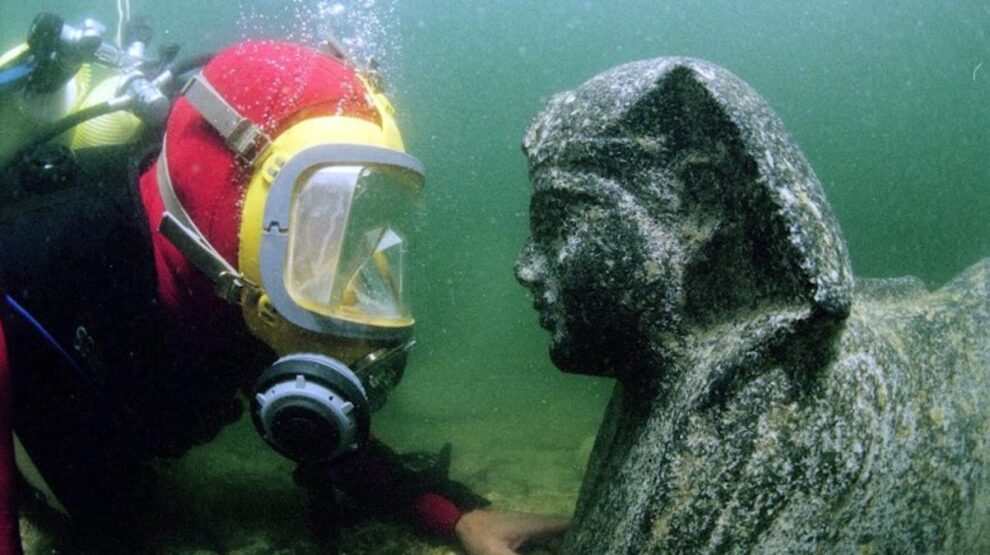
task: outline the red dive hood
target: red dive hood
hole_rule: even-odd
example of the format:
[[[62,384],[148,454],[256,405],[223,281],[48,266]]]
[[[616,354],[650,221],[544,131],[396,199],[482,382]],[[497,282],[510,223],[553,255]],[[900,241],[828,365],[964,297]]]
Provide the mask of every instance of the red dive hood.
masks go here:
[[[302,119],[331,115],[344,115],[365,119],[380,125],[380,117],[363,84],[353,69],[337,59],[314,49],[280,42],[248,41],[221,51],[203,68],[203,74],[230,105],[273,137]],[[164,139],[168,157],[168,169],[176,194],[193,221],[222,256],[236,268],[238,255],[238,239],[243,195],[252,170],[239,164],[225,142],[188,101],[180,97],[175,103],[168,120]],[[192,297],[193,305],[207,299],[212,307],[212,284],[194,268],[176,248],[156,231],[163,212],[156,176],[157,162],[141,177],[141,192],[154,242],[159,275],[161,297],[167,308],[178,309]],[[180,300],[180,292],[187,290],[192,294]]]

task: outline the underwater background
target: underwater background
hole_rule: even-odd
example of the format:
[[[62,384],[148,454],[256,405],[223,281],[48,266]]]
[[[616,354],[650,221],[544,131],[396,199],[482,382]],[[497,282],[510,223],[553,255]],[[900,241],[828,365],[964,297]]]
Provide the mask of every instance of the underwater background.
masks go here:
[[[374,433],[401,452],[439,450],[447,441],[453,445],[452,474],[504,509],[566,514],[573,508],[586,459],[612,385],[608,380],[560,374],[547,358],[548,334],[540,329],[527,294],[513,279],[513,261],[527,234],[529,185],[520,144],[523,131],[551,94],[575,87],[605,69],[630,61],[666,55],[696,56],[726,67],[760,92],[792,132],[821,180],[848,243],[856,276],[916,275],[935,288],[990,252],[990,63],[990,1],[830,0],[787,2],[715,0],[556,1],[316,0],[131,0],[130,13],[150,16],[156,42],[177,41],[184,56],[211,51],[245,38],[278,38],[316,44],[329,32],[342,39],[358,58],[379,60],[409,152],[424,161],[428,175],[422,222],[410,260],[418,338],[403,383],[373,420]],[[302,496],[291,483],[291,465],[270,451],[244,420],[207,445],[161,468],[172,492],[151,545],[160,552],[289,553],[311,550]],[[90,16],[116,30],[116,0],[7,1],[0,8],[0,46],[5,50],[24,40],[33,16],[49,10],[75,24]],[[430,541],[418,543],[400,526],[353,528],[344,538],[346,553],[456,553],[456,547]],[[35,552],[48,552],[48,539],[33,538]]]

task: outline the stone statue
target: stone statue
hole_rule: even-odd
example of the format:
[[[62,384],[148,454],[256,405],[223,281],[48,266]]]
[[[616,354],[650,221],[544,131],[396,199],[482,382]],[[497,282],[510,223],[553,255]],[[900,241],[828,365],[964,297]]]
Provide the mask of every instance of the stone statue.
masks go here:
[[[543,326],[552,332],[551,358],[564,371],[614,377],[618,381],[595,445],[563,552],[576,555],[757,552],[770,553],[990,553],[990,260],[983,260],[934,293],[912,278],[853,281],[846,246],[816,175],[775,114],[751,87],[722,68],[694,59],[662,58],[619,66],[551,99],[523,139],[532,181],[531,235],[518,260],[517,277],[531,292]]]

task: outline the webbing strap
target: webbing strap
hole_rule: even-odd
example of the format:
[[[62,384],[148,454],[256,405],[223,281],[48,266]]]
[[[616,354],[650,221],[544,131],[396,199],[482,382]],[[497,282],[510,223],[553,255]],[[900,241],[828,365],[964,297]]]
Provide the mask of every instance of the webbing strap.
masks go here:
[[[215,130],[225,139],[226,143],[238,156],[242,161],[252,166],[264,158],[270,149],[271,139],[259,127],[243,116],[224,99],[201,73],[189,79],[181,93]]]
[[[244,304],[248,298],[261,294],[258,286],[247,279],[224,259],[209,242],[193,221],[177,197],[167,169],[168,165],[165,141],[157,163],[157,179],[159,190],[165,209],[158,230],[199,269],[203,272],[214,282],[217,295],[232,304]]]

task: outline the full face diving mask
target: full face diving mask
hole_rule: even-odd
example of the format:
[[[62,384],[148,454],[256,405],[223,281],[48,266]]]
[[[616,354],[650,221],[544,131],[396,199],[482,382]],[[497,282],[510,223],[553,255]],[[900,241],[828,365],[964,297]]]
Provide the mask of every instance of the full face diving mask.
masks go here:
[[[320,352],[288,352],[260,375],[252,400],[252,417],[263,438],[279,452],[295,460],[324,460],[359,447],[367,438],[370,412],[385,399],[383,393],[400,378],[414,321],[404,294],[405,251],[414,204],[423,185],[423,166],[418,160],[398,150],[374,145],[311,141],[306,148],[279,150],[280,137],[273,143],[251,122],[238,114],[202,76],[197,77],[182,91],[188,101],[221,134],[240,159],[270,182],[264,204],[258,261],[260,284],[253,282],[226,262],[189,218],[172,188],[164,146],[158,165],[158,184],[166,208],[159,230],[214,281],[218,294],[234,304],[268,306],[271,318],[287,321],[305,333],[390,344],[394,347],[377,350],[349,367],[338,359]]]
[[[265,208],[260,262],[262,283],[275,309],[290,322],[311,331],[358,339],[397,340],[407,338],[414,322],[405,297],[404,260],[414,204],[422,186],[422,167],[416,159],[401,152],[368,145],[321,144],[297,153],[280,169],[269,190]]]

